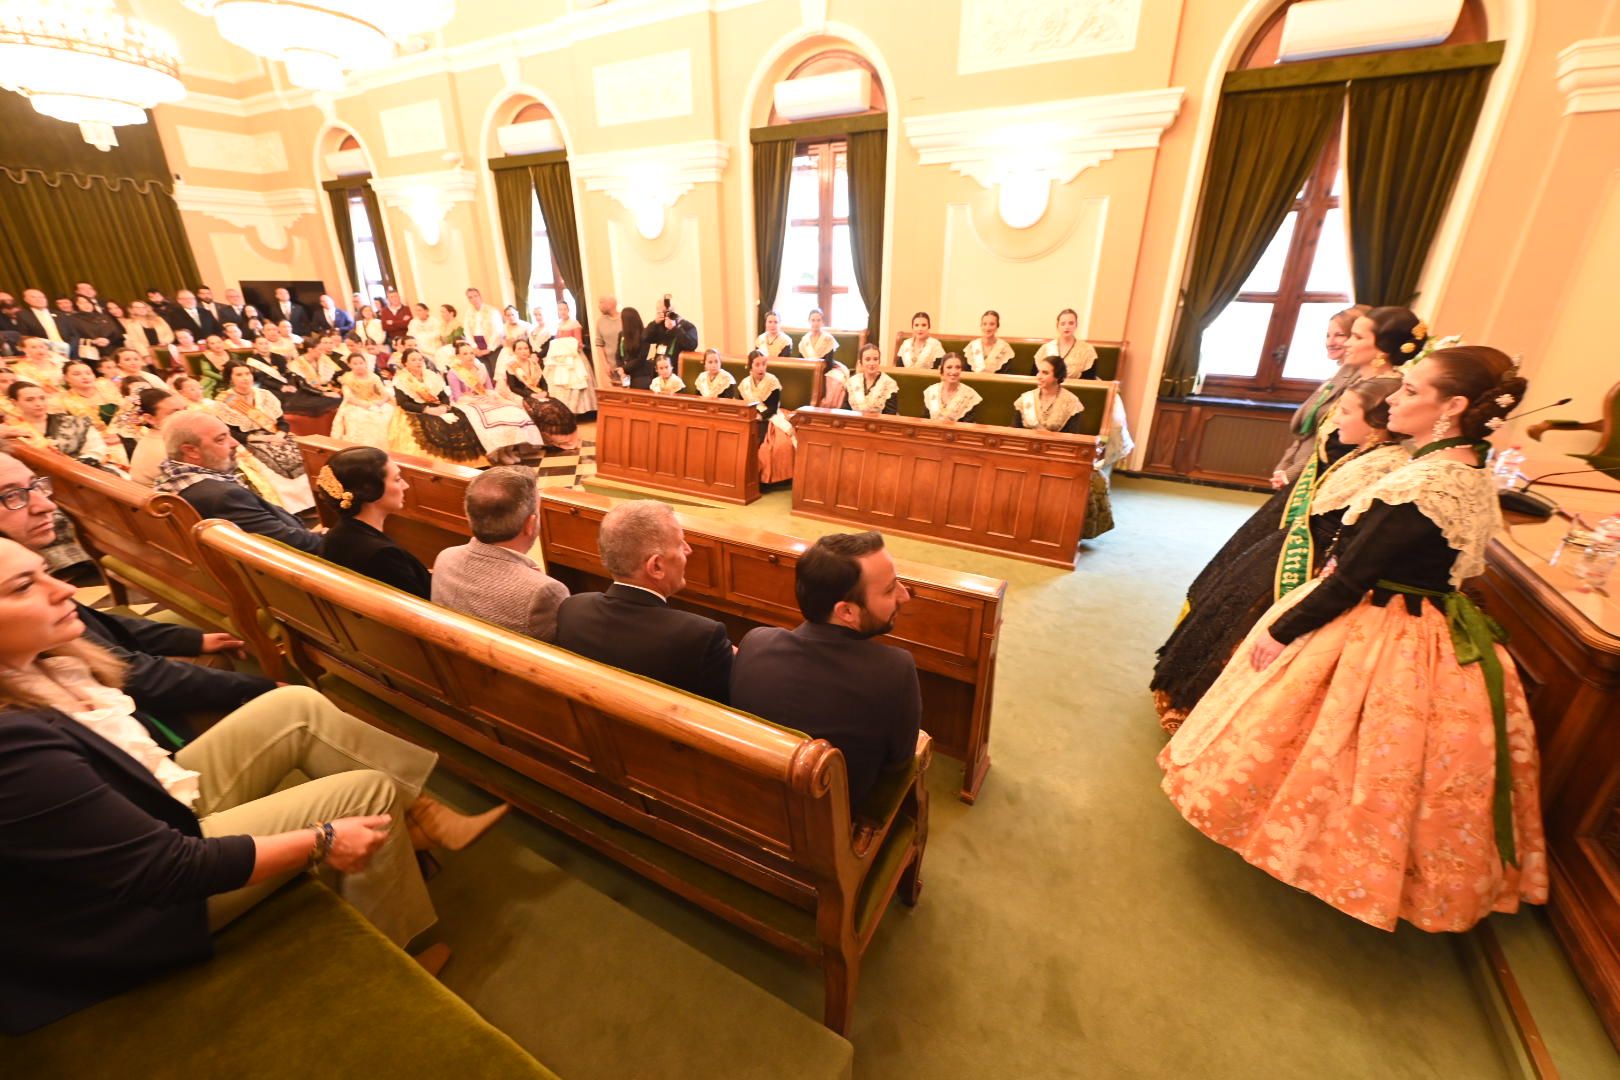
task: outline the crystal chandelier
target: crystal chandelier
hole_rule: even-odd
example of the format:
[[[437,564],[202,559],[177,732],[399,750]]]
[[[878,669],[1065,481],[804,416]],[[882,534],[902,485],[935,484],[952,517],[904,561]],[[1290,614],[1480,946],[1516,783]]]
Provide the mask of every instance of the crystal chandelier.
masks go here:
[[[377,68],[394,56],[396,46],[443,27],[454,12],[454,0],[182,0],[187,8],[214,19],[223,38],[255,54],[285,64],[289,80],[297,86],[319,90],[340,90],[348,72]]]
[[[39,113],[82,126],[86,139],[104,149],[116,142],[110,129],[115,126],[145,123],[147,108],[184,97],[184,89],[177,75],[180,60],[174,41],[166,33],[146,23],[120,15],[109,0],[0,0],[0,86],[24,95]]]

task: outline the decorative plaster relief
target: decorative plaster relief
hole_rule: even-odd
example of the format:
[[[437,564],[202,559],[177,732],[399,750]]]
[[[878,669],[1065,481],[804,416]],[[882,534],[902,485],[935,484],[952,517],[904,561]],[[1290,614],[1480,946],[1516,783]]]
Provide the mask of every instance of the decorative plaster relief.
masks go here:
[[[382,128],[388,157],[401,157],[416,154],[436,154],[448,149],[442,110],[438,101],[430,100],[380,110],[378,115]]]
[[[632,212],[639,232],[647,239],[655,239],[663,232],[665,212],[698,183],[719,182],[729,159],[729,145],[713,139],[570,157],[570,172],[589,190],[603,192]]]
[[[598,66],[593,69],[597,122],[602,127],[631,123],[688,116],[693,112],[693,80],[691,50],[683,49]]]
[[[262,245],[278,250],[287,246],[289,229],[303,216],[317,210],[316,194],[310,189],[293,188],[262,192],[198,186],[177,181],[174,194],[179,209],[220,219],[236,227],[253,229]]]
[[[391,177],[373,177],[370,183],[382,203],[405,212],[424,242],[430,246],[438,245],[444,220],[453,204],[472,201],[477,189],[477,175],[464,167]]]
[[[960,75],[1134,50],[1141,13],[1141,0],[962,0],[957,69]]]
[[[1081,314],[1080,336],[1087,336],[1099,275],[1108,208],[1107,198],[1082,199],[1068,235],[1040,257],[1030,258],[982,234],[968,204],[947,204],[944,221],[942,270],[939,280],[940,308],[936,325],[944,328],[975,326],[988,296],[995,296],[1005,333],[1049,336],[1056,311],[1073,307]]]
[[[260,175],[288,171],[288,162],[285,145],[279,132],[273,130],[259,136],[177,124],[175,129],[186,164],[202,169]]]
[[[1620,37],[1579,40],[1558,53],[1557,86],[1567,97],[1565,115],[1591,112],[1620,111]]]

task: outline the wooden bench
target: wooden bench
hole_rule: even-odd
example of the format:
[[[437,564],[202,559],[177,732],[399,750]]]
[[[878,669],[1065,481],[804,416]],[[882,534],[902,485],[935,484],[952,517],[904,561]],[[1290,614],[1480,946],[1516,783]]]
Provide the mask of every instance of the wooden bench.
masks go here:
[[[442,608],[221,521],[207,521],[197,528],[199,548],[230,591],[239,617],[272,629],[294,666],[341,708],[437,751],[443,764],[565,833],[793,955],[822,964],[825,984],[824,1022],[840,1034],[848,1030],[863,953],[896,892],[907,905],[918,900],[927,833],[929,738],[922,734],[910,769],[889,773],[857,815],[850,811],[843,754],[822,741]]]
[[[823,363],[789,356],[769,360],[769,369],[783,385],[780,407],[791,410],[820,400]],[[684,393],[696,395],[695,379],[703,370],[703,353],[687,352],[680,355],[678,373],[687,387]],[[744,357],[727,357],[722,355],[721,364],[739,383],[748,373],[748,360]]]
[[[187,967],[22,1036],[0,1037],[0,1072],[15,1078],[118,1076],[134,1077],[397,1076],[454,1076],[461,1080],[556,1077],[437,981],[336,895],[312,879],[300,879],[261,903],[215,936],[215,955],[204,963]]]
[[[1013,346],[1014,354],[1001,373],[1010,375],[1031,376],[1035,374],[1034,356],[1041,346],[1054,336],[1030,338],[1002,337]],[[1089,374],[1096,379],[1107,381],[1117,380],[1122,366],[1127,342],[1088,342],[1097,351],[1097,359]],[[956,334],[934,333],[946,353],[955,352],[964,356],[967,344],[981,336],[978,334]],[[898,331],[887,362],[893,364],[905,339],[911,336],[908,331]]]
[[[1014,403],[1019,396],[1035,387],[1033,379],[997,374],[968,373],[962,376],[963,384],[973,387],[984,400],[977,406],[976,423],[983,425],[1014,427],[1015,411]],[[1062,385],[1080,400],[1083,410],[1080,416],[1080,434],[1099,435],[1112,431],[1114,403],[1118,390],[1118,383],[1098,380],[1067,380]],[[890,368],[884,370],[899,385],[898,408],[901,416],[929,419],[924,397],[926,387],[939,383],[938,371],[914,368]]]
[[[990,766],[989,737],[1005,581],[907,561],[897,561],[898,574],[912,595],[884,642],[906,649],[916,660],[923,697],[923,728],[931,735],[935,751],[964,763],[960,798],[973,804]],[[811,545],[803,539],[677,512],[691,550],[686,569],[686,586],[670,603],[726,622],[734,642],[757,626],[796,627],[803,619],[794,596],[797,558]],[[602,518],[621,500],[575,489],[544,489],[540,501],[541,543],[548,572],[575,592],[603,589],[612,579],[600,559],[597,539]]]
[[[181,613],[197,626],[236,633],[229,598],[208,568],[199,563],[191,532],[199,520],[197,511],[179,495],[160,493],[57,452],[17,442],[8,450],[37,474],[51,478],[54,502],[73,520],[81,543],[100,567],[116,604],[127,605],[130,586]]]
[[[858,331],[827,330],[838,343],[834,353],[837,359],[853,371],[857,364],[860,350],[864,347],[868,339],[868,331],[863,329]],[[780,331],[793,339],[792,355],[797,356],[798,342],[809,332],[808,327],[795,329],[783,326]]]

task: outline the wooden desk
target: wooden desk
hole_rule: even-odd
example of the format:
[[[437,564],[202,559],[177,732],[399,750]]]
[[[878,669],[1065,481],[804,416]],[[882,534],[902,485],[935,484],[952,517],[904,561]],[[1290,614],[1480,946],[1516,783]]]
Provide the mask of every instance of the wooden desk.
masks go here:
[[[755,407],[737,400],[704,398],[691,395],[662,395],[643,390],[605,388],[598,391],[596,470],[597,476],[731,503],[746,504],[759,499],[759,424]]]
[[[923,727],[934,740],[934,749],[964,763],[961,799],[972,804],[990,765],[989,739],[1004,581],[916,563],[897,562],[899,573],[914,597],[901,610],[896,627],[884,640],[911,652],[916,660],[923,697]],[[678,514],[692,551],[686,567],[686,587],[672,603],[726,622],[734,641],[758,625],[793,627],[803,621],[794,594],[796,559],[810,544],[799,538]],[[541,542],[548,571],[575,592],[603,588],[611,580],[598,555],[597,536],[601,520],[617,499],[575,490],[548,488],[541,491]]]
[[[1620,577],[1611,580],[1608,593],[1586,592],[1562,566],[1548,563],[1570,523],[1555,516],[1548,522],[1514,523],[1488,547],[1486,572],[1476,582],[1490,612],[1511,634],[1509,648],[1519,668],[1535,723],[1541,755],[1542,798],[1551,874],[1550,912],[1552,924],[1615,1043],[1620,1048],[1620,602]],[[1599,493],[1570,495],[1560,491],[1558,501],[1575,509],[1590,501],[1596,518],[1620,508],[1620,498]]]
[[[793,413],[798,443],[792,501],[794,513],[834,521],[858,523],[882,530],[1072,569],[1080,541],[1091,477],[1099,453],[1096,436],[1056,434],[977,424],[949,424],[897,416],[869,417],[847,412],[808,408]]]

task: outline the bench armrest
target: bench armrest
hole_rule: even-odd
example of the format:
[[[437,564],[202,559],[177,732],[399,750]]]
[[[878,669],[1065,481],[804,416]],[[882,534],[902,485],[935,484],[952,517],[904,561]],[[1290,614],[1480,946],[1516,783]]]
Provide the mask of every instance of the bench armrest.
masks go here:
[[[914,757],[904,767],[892,769],[882,774],[862,805],[852,813],[855,823],[853,845],[856,856],[862,859],[887,834],[897,816],[906,804],[908,795],[916,785],[923,782],[932,757],[932,738],[927,732],[919,731]]]

